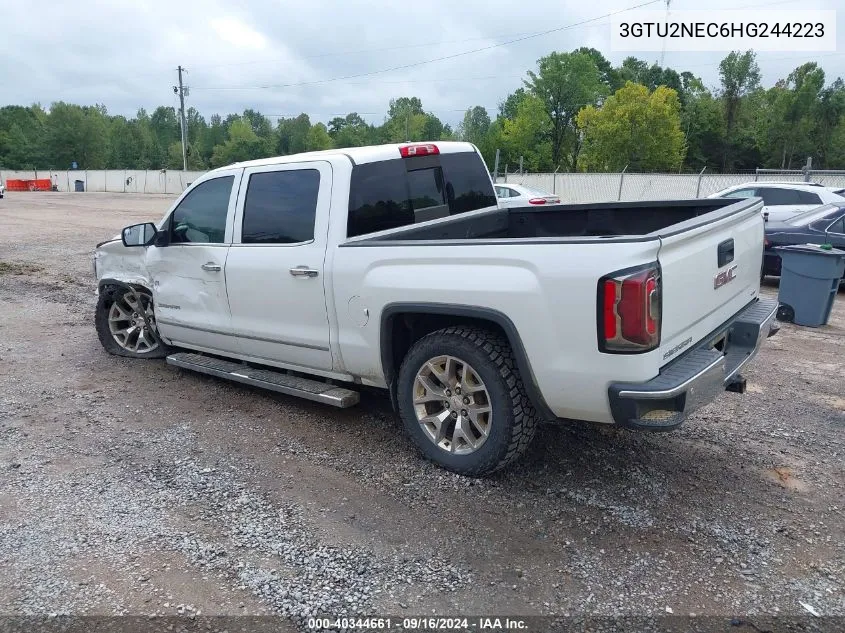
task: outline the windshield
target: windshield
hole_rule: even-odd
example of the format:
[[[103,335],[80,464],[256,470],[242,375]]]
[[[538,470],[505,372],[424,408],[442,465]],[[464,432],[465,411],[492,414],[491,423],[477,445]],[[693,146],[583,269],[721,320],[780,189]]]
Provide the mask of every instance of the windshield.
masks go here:
[[[839,212],[839,207],[829,204],[812,209],[812,210],[796,215],[785,221],[784,223],[794,226],[803,226],[820,219],[826,219],[827,215],[834,216]]]

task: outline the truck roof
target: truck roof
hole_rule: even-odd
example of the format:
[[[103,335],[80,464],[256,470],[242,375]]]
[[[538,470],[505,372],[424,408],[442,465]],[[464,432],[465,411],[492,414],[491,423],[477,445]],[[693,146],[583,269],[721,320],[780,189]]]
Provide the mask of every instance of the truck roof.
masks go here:
[[[475,145],[467,142],[443,141],[420,141],[418,142],[396,143],[372,146],[353,147],[309,152],[265,158],[249,161],[238,162],[217,169],[227,169],[235,166],[244,168],[304,161],[330,157],[346,157],[356,164],[363,164],[400,158],[399,148],[408,145],[436,145],[440,153],[451,153],[476,151]]]

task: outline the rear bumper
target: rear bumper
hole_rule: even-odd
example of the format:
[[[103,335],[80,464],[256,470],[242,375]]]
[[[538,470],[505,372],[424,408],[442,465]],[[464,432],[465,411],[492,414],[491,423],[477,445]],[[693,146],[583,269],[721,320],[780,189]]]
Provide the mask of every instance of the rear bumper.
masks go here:
[[[678,427],[691,412],[713,400],[722,391],[744,384],[739,371],[756,355],[763,340],[777,332],[776,315],[779,303],[775,300],[759,299],[734,316],[700,344],[676,360],[663,367],[658,377],[643,383],[612,383],[607,391],[615,424],[629,428],[644,430],[670,430]]]

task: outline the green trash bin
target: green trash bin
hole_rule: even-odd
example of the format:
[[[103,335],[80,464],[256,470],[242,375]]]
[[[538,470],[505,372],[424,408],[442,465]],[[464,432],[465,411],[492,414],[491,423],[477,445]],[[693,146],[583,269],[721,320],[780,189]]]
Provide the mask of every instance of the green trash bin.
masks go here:
[[[839,287],[840,281],[845,273],[845,251],[812,244],[779,247],[775,249],[781,257],[781,274],[778,298],[780,305],[777,319],[805,326],[818,327],[827,324]]]

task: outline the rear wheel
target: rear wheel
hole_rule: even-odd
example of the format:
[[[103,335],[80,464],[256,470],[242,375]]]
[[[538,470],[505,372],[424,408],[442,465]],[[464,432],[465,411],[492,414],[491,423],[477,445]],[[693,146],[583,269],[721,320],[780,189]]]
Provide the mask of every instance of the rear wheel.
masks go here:
[[[121,287],[107,286],[101,291],[96,310],[95,321],[98,336],[104,348],[112,354],[134,358],[161,358],[169,353],[169,348],[159,340],[156,332],[152,297],[147,291],[139,289],[133,292]],[[149,326],[145,321],[142,315],[142,311],[148,315]]]
[[[484,329],[469,327],[451,327],[430,334],[417,341],[405,357],[399,372],[397,395],[401,418],[410,437],[426,457],[447,469],[461,474],[480,476],[507,466],[524,452],[534,435],[538,416],[526,393],[509,345],[501,335]]]

